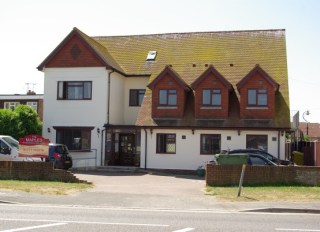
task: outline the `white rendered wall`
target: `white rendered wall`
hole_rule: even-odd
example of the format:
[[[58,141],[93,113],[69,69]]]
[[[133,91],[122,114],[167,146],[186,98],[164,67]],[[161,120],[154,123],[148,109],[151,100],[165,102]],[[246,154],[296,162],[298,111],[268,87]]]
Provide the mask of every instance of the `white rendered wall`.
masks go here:
[[[74,160],[74,167],[86,167],[95,166],[101,163],[101,134],[96,133],[98,127],[102,132],[103,126],[106,122],[107,108],[107,85],[108,69],[98,67],[96,68],[47,68],[44,70],[45,74],[44,87],[44,101],[43,124],[43,136],[47,138],[52,142],[56,142],[56,133],[52,126],[81,127],[94,127],[91,133],[91,152],[70,152]],[[92,100],[57,100],[57,89],[58,81],[92,81]],[[48,133],[48,128],[50,128],[51,133]]]
[[[141,168],[145,168],[145,161],[146,163],[146,168],[151,169],[171,169],[192,170],[196,170],[199,166],[203,165],[208,161],[212,159],[213,155],[200,155],[200,134],[221,134],[221,150],[240,148],[246,148],[246,134],[261,134],[268,135],[268,152],[278,157],[278,131],[241,131],[240,136],[239,136],[237,131],[225,131],[195,130],[193,135],[191,130],[161,130],[153,129],[152,136],[148,128],[147,133],[147,162],[145,159],[145,131],[142,129],[141,136]],[[176,154],[156,154],[156,133],[176,133]],[[280,150],[281,158],[284,158],[285,154],[285,136],[280,136]],[[276,141],[272,141],[272,137],[277,137]],[[186,139],[182,139],[182,135],[186,135]],[[227,136],[231,136],[231,140],[227,140]]]
[[[146,89],[146,87],[148,83],[149,77],[130,77],[125,79],[124,102],[124,124],[127,125],[135,125],[135,124],[139,111],[141,107],[139,106],[129,106],[130,89]]]
[[[124,123],[124,87],[125,79],[122,75],[115,72],[113,72],[112,74],[111,72],[110,85],[110,119],[109,123],[115,125],[123,125]]]

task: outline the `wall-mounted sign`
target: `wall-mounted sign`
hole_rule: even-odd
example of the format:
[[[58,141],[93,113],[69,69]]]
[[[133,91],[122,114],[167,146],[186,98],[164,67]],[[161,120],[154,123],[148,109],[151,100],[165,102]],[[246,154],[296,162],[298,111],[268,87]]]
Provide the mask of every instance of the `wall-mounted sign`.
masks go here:
[[[29,135],[19,139],[19,157],[33,157],[44,158],[48,157],[49,147],[49,139],[45,139],[45,138],[39,135]]]

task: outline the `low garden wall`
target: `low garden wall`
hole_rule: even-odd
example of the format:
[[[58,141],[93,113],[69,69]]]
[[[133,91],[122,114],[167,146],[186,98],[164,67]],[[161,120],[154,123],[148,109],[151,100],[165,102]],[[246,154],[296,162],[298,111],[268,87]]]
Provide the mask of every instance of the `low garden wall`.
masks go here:
[[[320,186],[320,167],[300,166],[253,166],[247,165],[245,169],[243,184],[251,185],[264,184],[268,185],[273,184],[298,184],[312,186]],[[239,185],[240,176],[241,176],[242,165],[216,165],[208,164],[206,168],[206,184],[210,186],[235,186]]]
[[[0,179],[23,180],[36,180],[51,181],[72,182],[77,183],[82,182],[69,171],[60,169],[54,169],[52,163],[46,162],[34,162],[0,161]]]

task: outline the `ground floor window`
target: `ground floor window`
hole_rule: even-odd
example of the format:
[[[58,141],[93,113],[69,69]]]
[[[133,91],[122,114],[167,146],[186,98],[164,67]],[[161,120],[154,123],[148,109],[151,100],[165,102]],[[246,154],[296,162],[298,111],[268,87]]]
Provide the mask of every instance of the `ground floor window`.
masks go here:
[[[59,143],[65,144],[70,149],[68,150],[81,151],[86,151],[91,149],[91,131],[94,127],[54,127],[55,130],[56,128],[56,142]]]
[[[176,134],[157,134],[157,144],[156,149],[157,153],[162,153],[175,154],[176,152]]]
[[[262,149],[266,151],[268,150],[268,136],[266,135],[247,135],[246,138],[246,147],[249,148],[255,148]]]
[[[201,145],[200,154],[216,154],[220,153],[221,147],[221,135],[219,134],[201,134]]]

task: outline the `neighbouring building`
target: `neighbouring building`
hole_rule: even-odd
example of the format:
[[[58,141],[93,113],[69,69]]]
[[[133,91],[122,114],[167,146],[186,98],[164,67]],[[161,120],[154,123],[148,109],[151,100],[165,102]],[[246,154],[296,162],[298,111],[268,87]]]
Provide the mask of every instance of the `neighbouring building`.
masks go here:
[[[119,36],[102,36],[90,37],[75,27],[67,36],[37,68],[44,73],[44,117],[43,136],[48,138],[53,142],[63,143],[68,146],[75,161],[75,167],[85,167],[115,165],[134,166],[150,169],[169,169],[194,170],[212,158],[212,155],[226,149],[252,147],[265,149],[270,153],[281,158],[285,157],[285,132],[290,130],[289,95],[285,35],[285,30],[263,30],[183,33]]]
[[[27,94],[16,94],[0,95],[0,108],[3,109],[13,109],[20,104],[23,104],[31,106],[37,113],[42,122],[43,118],[43,94],[36,94],[36,93],[32,91],[28,91]]]
[[[299,125],[299,129],[308,140],[309,138],[309,141],[320,141],[320,124],[318,123],[300,122]]]

